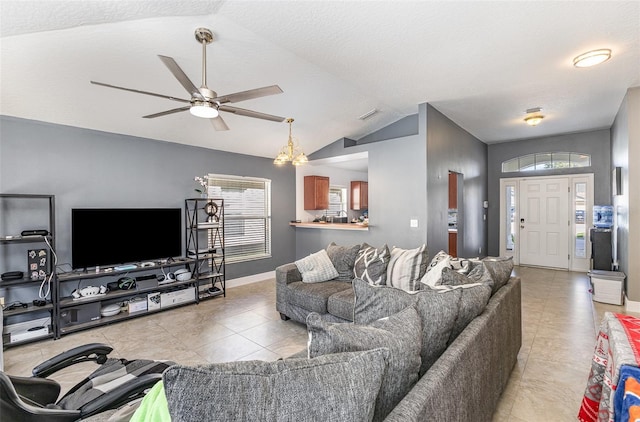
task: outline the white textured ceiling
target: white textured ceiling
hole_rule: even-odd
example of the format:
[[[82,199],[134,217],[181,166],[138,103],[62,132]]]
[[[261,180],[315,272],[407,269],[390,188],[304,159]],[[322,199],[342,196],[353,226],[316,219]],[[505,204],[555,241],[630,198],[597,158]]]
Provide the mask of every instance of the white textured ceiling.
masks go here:
[[[207,48],[208,86],[220,95],[276,84],[282,88],[282,94],[236,103],[239,107],[296,119],[292,131],[308,154],[342,137],[357,139],[416,111],[419,103],[428,102],[472,134],[487,143],[610,127],[628,87],[640,86],[640,1],[524,1],[156,1],[0,1],[0,114],[272,158],[288,138],[287,124],[222,113],[230,131],[215,132],[209,122],[184,112],[152,119],[140,117],[181,106],[179,102],[92,85],[90,80],[188,99],[188,95],[156,55],[172,56],[197,87],[201,81],[201,47],[194,39],[196,27],[210,27],[217,39]],[[613,59],[591,69],[575,69],[571,58],[593,48],[612,48]],[[523,124],[526,108],[541,107],[546,118],[538,127]],[[363,122],[357,117],[375,108],[381,111]]]

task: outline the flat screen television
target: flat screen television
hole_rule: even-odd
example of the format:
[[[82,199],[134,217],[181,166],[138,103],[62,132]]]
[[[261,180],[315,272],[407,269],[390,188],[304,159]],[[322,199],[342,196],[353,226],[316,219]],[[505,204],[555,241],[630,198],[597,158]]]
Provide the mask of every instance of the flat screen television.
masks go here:
[[[178,208],[74,208],[72,212],[72,267],[76,269],[100,266],[108,266],[182,256],[182,225],[181,220],[182,210]]]

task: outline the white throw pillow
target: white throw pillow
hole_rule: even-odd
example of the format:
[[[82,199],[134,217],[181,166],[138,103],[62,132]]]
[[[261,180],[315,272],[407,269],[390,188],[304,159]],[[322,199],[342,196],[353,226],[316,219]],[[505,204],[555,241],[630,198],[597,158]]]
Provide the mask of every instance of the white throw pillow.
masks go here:
[[[442,251],[440,251],[432,260],[428,267],[424,277],[419,281],[423,284],[430,286],[435,286],[441,284],[442,270],[445,268],[451,268],[451,256],[447,254]]]
[[[302,281],[306,283],[314,283],[326,281],[333,279],[340,275],[332,263],[325,249],[323,249],[306,257],[294,262],[302,276]]]

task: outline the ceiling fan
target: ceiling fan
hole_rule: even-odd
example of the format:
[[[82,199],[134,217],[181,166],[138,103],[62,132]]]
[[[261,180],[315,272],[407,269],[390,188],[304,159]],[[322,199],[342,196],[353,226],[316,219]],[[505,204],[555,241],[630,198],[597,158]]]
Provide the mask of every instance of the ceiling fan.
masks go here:
[[[145,91],[117,86],[94,81],[89,81],[93,84],[143,94],[149,95],[189,104],[189,105],[145,116],[142,118],[154,118],[189,110],[192,115],[210,119],[215,130],[230,130],[218,112],[227,112],[242,116],[257,118],[277,122],[283,122],[286,118],[227,105],[229,103],[234,103],[260,97],[282,93],[283,92],[278,85],[273,85],[225,95],[218,96],[216,92],[208,88],[206,82],[206,46],[214,40],[213,32],[206,28],[196,28],[195,37],[198,42],[202,44],[202,84],[200,88],[196,87],[179,66],[173,58],[161,55],[157,55],[165,65],[178,80],[191,96],[189,100],[177,98],[171,96]]]

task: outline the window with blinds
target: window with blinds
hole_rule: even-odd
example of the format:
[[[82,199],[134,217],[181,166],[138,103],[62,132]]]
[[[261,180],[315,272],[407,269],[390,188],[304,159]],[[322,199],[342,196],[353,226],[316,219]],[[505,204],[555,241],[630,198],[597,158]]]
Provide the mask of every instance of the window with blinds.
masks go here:
[[[224,199],[224,236],[225,258],[227,262],[240,262],[271,257],[271,194],[270,190],[271,180],[264,179],[210,174],[208,181],[208,194],[212,197]]]
[[[329,207],[326,215],[332,215],[339,216],[343,214],[346,215],[347,203],[347,195],[346,188],[330,187],[329,194]]]

